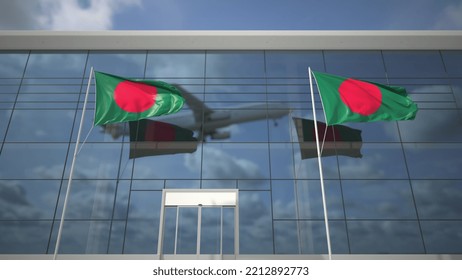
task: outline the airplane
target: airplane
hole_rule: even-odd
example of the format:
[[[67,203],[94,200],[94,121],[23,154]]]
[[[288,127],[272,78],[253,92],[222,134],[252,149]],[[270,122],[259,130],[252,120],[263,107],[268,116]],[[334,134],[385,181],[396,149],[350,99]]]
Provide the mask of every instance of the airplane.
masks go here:
[[[255,103],[245,104],[236,108],[224,109],[216,111],[208,107],[201,101],[192,94],[177,84],[173,85],[180,91],[185,99],[186,104],[188,105],[192,112],[180,112],[173,114],[156,117],[156,121],[164,122],[179,126],[183,128],[198,132],[203,134],[198,136],[199,140],[205,139],[208,135],[212,140],[221,140],[231,138],[231,131],[218,130],[234,124],[254,121],[268,118],[274,120],[277,126],[276,119],[280,118],[290,113],[290,108],[279,103]],[[103,132],[112,135],[113,139],[116,139],[123,135],[129,135],[129,128],[122,123],[108,124],[103,126]],[[202,118],[204,121],[202,125]]]

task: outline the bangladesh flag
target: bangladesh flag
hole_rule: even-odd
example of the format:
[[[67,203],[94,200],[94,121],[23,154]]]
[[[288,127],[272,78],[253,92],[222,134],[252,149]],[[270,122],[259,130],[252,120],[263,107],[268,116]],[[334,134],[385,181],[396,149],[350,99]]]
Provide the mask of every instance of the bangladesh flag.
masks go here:
[[[181,109],[184,103],[184,99],[176,88],[166,83],[159,81],[128,79],[100,72],[95,72],[96,88],[96,104],[94,125],[101,125],[119,122],[134,121],[154,116],[176,113]]]
[[[418,110],[417,105],[408,97],[405,89],[401,87],[381,85],[381,84],[354,79],[341,77],[313,71],[323,105],[327,124],[332,125],[347,122],[366,122],[384,120],[410,120],[414,119]]]
[[[160,155],[183,153],[191,153],[196,151],[198,143],[197,138],[193,137],[193,131],[172,124],[146,119],[141,119],[143,120],[129,122],[130,132],[130,152],[129,157],[130,159],[135,158]]]
[[[361,152],[362,142],[361,130],[355,129],[342,125],[327,126],[325,123],[317,121],[318,131],[318,135],[321,143],[324,141],[322,145],[322,150],[321,157],[340,155],[356,158],[361,158],[362,156]],[[296,128],[301,151],[301,155],[302,159],[315,158],[317,157],[316,138],[314,123],[315,124],[313,120],[293,117],[294,124]]]

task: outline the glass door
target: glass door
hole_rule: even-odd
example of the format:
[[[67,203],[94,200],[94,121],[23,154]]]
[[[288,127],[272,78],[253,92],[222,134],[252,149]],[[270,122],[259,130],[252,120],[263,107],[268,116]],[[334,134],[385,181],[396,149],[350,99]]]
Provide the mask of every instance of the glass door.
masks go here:
[[[224,255],[228,258],[238,255],[238,218],[237,199],[238,195],[237,190],[164,190],[161,214],[159,234],[158,254],[160,259],[190,258],[221,259]]]

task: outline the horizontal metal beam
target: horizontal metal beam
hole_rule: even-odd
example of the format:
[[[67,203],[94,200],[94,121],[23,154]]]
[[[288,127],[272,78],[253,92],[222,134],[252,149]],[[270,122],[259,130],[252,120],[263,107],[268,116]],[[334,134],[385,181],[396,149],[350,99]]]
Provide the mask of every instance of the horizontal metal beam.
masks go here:
[[[462,31],[0,31],[0,50],[139,50],[458,50],[462,49]]]

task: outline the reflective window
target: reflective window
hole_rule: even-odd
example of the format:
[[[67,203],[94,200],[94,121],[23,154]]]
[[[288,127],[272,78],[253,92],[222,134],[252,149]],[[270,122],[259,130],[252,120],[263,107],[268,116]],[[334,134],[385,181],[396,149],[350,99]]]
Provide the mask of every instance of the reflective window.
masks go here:
[[[205,52],[175,52],[171,51],[159,52],[155,52],[149,51],[148,53],[146,69],[146,77],[155,79],[164,78],[197,78],[204,77],[205,71]]]
[[[299,180],[295,182],[296,184],[296,192],[298,196],[298,212],[301,219],[324,219],[324,214],[322,202],[321,185],[318,180]],[[327,209],[329,219],[343,219],[345,217],[341,191],[339,181],[333,180],[324,180]]]
[[[408,178],[406,166],[405,165],[403,152],[400,144],[368,144],[364,143],[361,148],[362,158],[339,157],[339,162],[340,172],[343,179],[404,179]]]
[[[454,143],[441,144],[421,143],[419,144],[403,144],[406,155],[407,164],[411,178],[414,179],[461,179],[462,175],[459,168],[462,164],[462,145]]]
[[[299,254],[299,244],[297,222],[295,221],[274,221],[274,236],[275,250],[275,254]]]
[[[385,71],[382,56],[380,51],[325,51],[324,56],[326,64],[326,72],[341,76],[364,79],[365,78],[385,78]]]
[[[441,77],[446,77],[446,73],[439,51],[383,51],[383,56],[388,77],[393,77],[408,78],[413,77],[422,78],[426,77],[430,78]]]
[[[89,77],[90,67],[93,67],[95,71],[105,72],[111,74],[128,78],[144,78],[144,73],[146,56],[146,52],[113,52],[91,51],[88,57],[88,65],[85,77]]]
[[[422,221],[421,223],[423,236],[425,241],[425,246],[427,254],[462,254],[462,240],[460,237],[460,233],[462,230],[462,221]]]
[[[462,207],[460,202],[462,198],[462,186],[461,181],[457,180],[413,180],[412,184],[418,212],[421,219],[461,219]]]
[[[349,221],[347,222],[349,234],[349,242],[352,254],[423,254],[424,252],[423,243],[417,221],[364,221]]]
[[[21,78],[23,75],[28,56],[28,53],[24,52],[18,52],[10,53],[0,52],[0,79],[9,78]]]
[[[324,65],[321,51],[265,51],[267,77],[275,78],[308,78],[308,67],[313,68],[311,70],[324,71]]]
[[[48,242],[50,237],[51,225],[51,221],[0,221],[0,232],[1,236],[0,241],[0,253],[5,254],[44,254],[47,252]]]
[[[206,70],[206,77],[215,78],[256,78],[265,77],[264,53],[259,51],[237,51],[239,52],[231,51],[207,51]]]
[[[5,143],[0,157],[0,178],[5,179],[61,179],[64,167],[63,165],[67,151],[68,144],[60,144],[56,143],[52,144],[47,143],[39,144],[32,143],[14,144]]]
[[[346,219],[415,219],[417,218],[409,181],[399,180],[343,180],[343,194],[345,203]]]
[[[290,180],[273,180],[272,183],[272,195],[273,215],[274,219],[296,219],[296,212],[295,191],[294,181]]]
[[[157,253],[157,246],[159,227],[160,208],[162,193],[158,191],[132,191],[130,197],[130,204],[124,247],[124,253],[133,253],[142,254],[144,253],[153,254]]]
[[[443,58],[445,67],[449,76],[452,77],[462,77],[462,51],[452,51],[446,50],[448,51],[441,51],[441,54]]]
[[[302,254],[326,254],[328,253],[325,224],[323,221],[300,221],[300,245]],[[345,254],[349,253],[347,233],[345,223],[344,221],[335,221],[329,220],[329,226],[332,254]]]
[[[273,254],[273,235],[271,211],[271,200],[269,192],[265,191],[239,191],[239,242],[240,240],[239,250],[240,254]]]
[[[60,184],[60,180],[0,180],[0,220],[27,220],[52,219],[54,215]]]
[[[27,65],[25,76],[27,78],[82,78],[84,74],[84,70],[88,54],[80,52],[61,52],[57,53],[47,52],[31,52]]]

